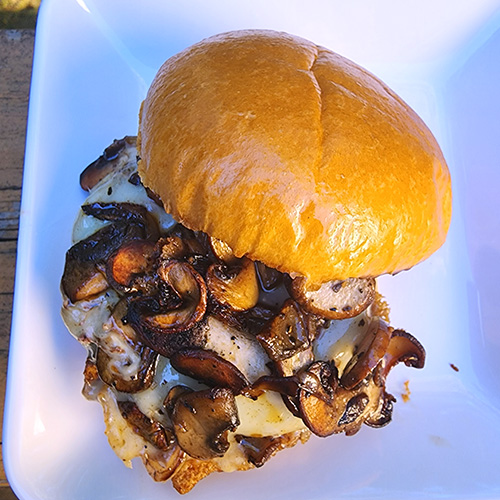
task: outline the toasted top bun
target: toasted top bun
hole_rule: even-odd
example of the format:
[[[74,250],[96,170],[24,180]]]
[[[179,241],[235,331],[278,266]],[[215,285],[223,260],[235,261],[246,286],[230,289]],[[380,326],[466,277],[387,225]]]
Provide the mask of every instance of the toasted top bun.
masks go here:
[[[138,145],[140,158],[139,171],[145,185],[160,196],[168,213],[191,229],[200,230],[229,244],[237,256],[245,255],[284,272],[301,275],[316,283],[337,279],[374,276],[406,270],[429,256],[444,243],[451,216],[451,192],[449,171],[436,140],[417,114],[380,80],[351,61],[306,40],[285,33],[263,30],[227,32],[204,40],[167,60],[158,72],[141,107]]]

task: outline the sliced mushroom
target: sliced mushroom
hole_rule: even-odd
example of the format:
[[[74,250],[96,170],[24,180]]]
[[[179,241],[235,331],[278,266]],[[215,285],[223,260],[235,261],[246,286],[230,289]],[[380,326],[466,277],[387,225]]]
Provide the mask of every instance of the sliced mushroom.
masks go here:
[[[348,401],[344,411],[337,423],[340,427],[346,426],[356,421],[363,413],[368,404],[369,400],[368,395],[362,392],[355,395]]]
[[[135,225],[129,225],[119,221],[112,224],[107,225],[88,237],[78,242],[69,249],[67,253],[72,259],[80,261],[103,262],[116,250],[127,241],[141,237],[141,229]]]
[[[159,237],[159,232],[158,223],[143,205],[125,202],[119,203],[115,202],[103,203],[96,202],[91,204],[82,205],[81,209],[87,215],[93,216],[103,221],[116,222],[125,225],[128,229],[136,232],[138,238],[150,239],[156,241]]]
[[[188,329],[201,320],[205,313],[207,305],[207,291],[205,283],[202,277],[193,267],[186,263],[180,261],[170,260],[161,262],[157,272],[164,285],[164,293],[163,297],[167,297],[167,306],[174,303],[178,307],[156,317],[156,322],[163,327],[171,330]]]
[[[215,388],[211,389],[182,394],[177,399],[171,416],[177,440],[182,449],[192,457],[200,459],[209,459],[223,456],[229,448],[228,433],[236,430],[240,422],[239,420],[235,398],[231,390],[226,388]]]
[[[249,384],[246,378],[237,367],[214,352],[209,350],[192,349],[183,349],[176,352],[170,357],[170,361],[174,369],[185,375],[187,375],[211,387],[223,387],[231,389],[233,393],[238,394],[244,390]]]
[[[262,466],[274,455],[279,451],[287,446],[285,436],[265,436],[261,437],[238,435],[238,433],[235,437],[236,442],[242,447],[249,462],[258,468]]]
[[[107,260],[106,273],[109,281],[118,286],[119,290],[131,288],[134,278],[151,270],[156,256],[156,244],[149,240],[137,239],[125,243]]]
[[[239,266],[231,268],[223,265],[214,264],[209,267],[206,277],[208,289],[211,295],[217,302],[228,306],[237,311],[242,311],[250,309],[256,305],[259,297],[259,289],[254,264],[250,259],[243,258]]]
[[[204,316],[206,309],[207,296],[205,283],[202,277],[188,263],[171,260],[161,263],[158,273],[164,287],[162,297],[137,297],[129,299],[127,315],[127,319],[138,335],[142,342],[157,352],[168,357],[177,350],[184,347],[203,347],[204,339],[201,322]]]
[[[268,391],[277,392],[285,396],[296,397],[300,388],[300,381],[298,377],[292,376],[287,377],[273,376],[269,376],[265,375],[258,378],[246,392],[246,395],[252,398],[259,397],[263,392]]]
[[[187,248],[183,240],[180,236],[173,235],[169,235],[169,236],[159,241],[159,245],[161,249],[161,259],[164,260],[182,260],[187,252]]]
[[[197,324],[192,324],[191,317],[188,311],[180,309],[176,314],[176,310],[165,311],[154,297],[137,297],[128,300],[127,321],[133,328],[141,341],[156,352],[166,357],[170,357],[175,352],[183,348],[194,347],[203,347],[206,341],[206,336],[204,332],[205,322],[201,320]],[[186,329],[184,325],[193,325]]]
[[[173,229],[170,234],[170,236],[176,236],[181,238],[186,248],[188,253],[192,255],[206,255],[209,251],[208,237],[205,233],[193,231],[189,229],[181,224],[177,224]]]
[[[369,306],[374,301],[376,289],[375,284],[375,279],[369,278],[352,278],[342,281],[332,281],[316,286],[309,283],[307,279],[300,277],[292,280],[290,288],[290,292],[292,296],[302,307],[308,311],[328,319],[342,319],[354,317],[359,314]]]
[[[302,387],[299,393],[299,406],[301,415],[304,422],[313,432],[322,437],[337,433],[344,433],[349,436],[358,432],[363,423],[373,427],[382,427],[391,421],[394,397],[386,392],[384,381],[371,372],[362,382],[352,389],[345,389],[339,383],[334,363],[315,362],[308,371],[319,372],[319,378],[322,386],[321,390],[308,391],[306,387]]]
[[[311,391],[306,387],[302,387],[299,393],[299,406],[302,419],[309,429],[320,437],[324,437],[337,433],[344,433],[348,435],[353,435],[358,431],[367,417],[373,413],[373,408],[379,408],[380,390],[372,381],[372,389],[368,385],[370,381],[366,379],[365,383],[352,390],[347,390],[341,387],[338,381],[337,371],[333,363],[316,362],[307,371],[315,375],[317,379],[321,381],[321,387]]]
[[[222,241],[216,238],[210,237],[209,240],[210,248],[216,258],[228,266],[232,266],[237,265],[240,259],[235,256],[232,250],[229,245]]]
[[[205,283],[200,275],[188,263],[171,260],[163,262],[160,266],[158,273],[165,288],[162,297],[138,297],[129,299],[127,315],[127,319],[138,335],[141,341],[155,351],[169,358],[175,351],[184,347],[201,347],[204,343],[203,329],[201,323],[205,313],[207,304],[207,293]]]
[[[175,437],[172,431],[166,428],[158,422],[150,418],[140,411],[139,407],[134,402],[128,401],[118,401],[118,406],[123,417],[135,432],[157,448],[161,450],[165,450],[175,443]]]
[[[148,473],[152,477],[154,481],[161,482],[168,481],[178,469],[185,459],[186,455],[179,445],[175,442],[166,450],[144,450],[141,458]]]
[[[260,285],[264,291],[269,292],[273,290],[283,282],[283,274],[277,270],[269,267],[262,263],[257,261],[255,264]]]
[[[384,381],[392,367],[403,361],[407,366],[421,369],[424,367],[426,354],[423,346],[414,336],[403,330],[399,329],[395,329],[392,333],[381,367],[378,374]]]
[[[104,274],[98,268],[94,262],[90,261],[80,261],[67,254],[63,276],[61,282],[62,289],[72,303],[82,300],[90,298],[106,290],[110,286]]]
[[[316,363],[308,370],[303,370],[295,375],[285,376],[263,376],[256,380],[249,389],[246,390],[245,395],[251,398],[257,398],[265,391],[272,391],[280,393],[285,404],[291,413],[298,417],[302,417],[299,407],[299,396],[301,389],[312,394],[321,399],[326,399],[329,403],[331,395],[326,394],[322,387],[322,383],[319,378],[319,375],[315,369]]]
[[[208,313],[229,326],[234,327],[247,332],[253,335],[257,335],[270,320],[277,314],[276,310],[258,304],[250,309],[243,311],[236,311],[227,305],[224,305],[209,297],[207,308]]]
[[[80,176],[80,184],[83,190],[89,191],[106,176],[113,171],[118,170],[128,161],[136,156],[136,137],[131,136],[127,136],[122,139],[116,140],[109,146],[105,149],[103,154],[95,161],[86,167]]]
[[[333,399],[334,389],[336,389],[336,384],[331,384],[335,379],[334,369],[331,364],[324,362],[316,362],[310,367],[309,372],[315,375],[320,382],[320,386],[311,391],[305,388],[301,389],[298,396],[300,414],[307,427],[318,436],[325,437],[334,433],[337,429],[337,423],[340,418],[342,413],[338,414],[339,410]]]
[[[307,319],[302,312],[296,302],[290,299],[286,301],[280,312],[267,327],[264,328],[262,332],[257,335],[257,338],[263,346],[271,360],[276,361],[280,361],[291,357],[301,351],[309,347],[308,328],[308,324]]]
[[[116,223],[104,227],[92,235],[78,242],[69,249],[66,254],[65,266],[61,282],[62,289],[72,303],[104,291],[109,286],[105,276],[104,265],[109,256],[125,242],[138,236],[133,227],[129,228],[124,224]]]
[[[115,366],[113,358],[107,354],[105,350],[100,347],[97,352],[96,364],[101,380],[121,392],[130,393],[136,393],[146,389],[151,386],[155,373],[155,365],[157,354],[147,347],[136,344],[134,349],[140,357],[140,363],[137,371],[129,377],[124,377],[120,370]]]
[[[370,415],[365,419],[364,423],[371,427],[376,428],[380,428],[386,425],[391,422],[393,409],[393,404],[396,400],[393,396],[385,391],[385,389],[382,389],[382,393],[380,398],[380,402],[377,410]]]
[[[185,454],[176,441],[173,431],[143,414],[135,403],[130,401],[119,401],[117,404],[122,416],[126,421],[133,431],[153,446],[145,446],[141,456],[143,462],[150,476],[156,481],[165,481],[169,479],[183,461]]]
[[[342,375],[340,382],[343,387],[347,389],[351,389],[363,381],[368,375],[379,363],[386,353],[391,336],[391,332],[389,326],[382,320],[376,319],[356,349],[353,356],[346,366]]]
[[[108,286],[104,269],[105,264],[111,255],[127,242],[147,237],[158,231],[156,222],[150,223],[149,219],[151,218],[144,207],[130,204],[83,205],[82,209],[89,214],[111,222],[90,236],[78,242],[69,249],[66,255],[65,267],[61,282],[62,289],[73,303],[105,290]]]
[[[175,404],[176,400],[183,394],[190,393],[188,392],[193,392],[193,388],[180,384],[172,387],[169,391],[163,403],[163,406],[169,415],[171,415],[173,411]]]

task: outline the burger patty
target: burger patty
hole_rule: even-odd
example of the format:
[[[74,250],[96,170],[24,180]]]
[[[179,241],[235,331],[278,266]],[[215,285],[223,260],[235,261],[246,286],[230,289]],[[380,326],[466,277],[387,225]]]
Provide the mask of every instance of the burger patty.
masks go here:
[[[89,351],[84,373],[84,396],[102,403],[108,440],[115,452],[130,467],[132,458],[140,456],[152,478],[159,481],[171,479],[178,492],[185,493],[210,472],[241,470],[261,466],[278,451],[307,440],[311,432],[323,437],[338,433],[355,434],[363,423],[376,428],[389,423],[395,398],[384,389],[389,370],[399,361],[418,368],[424,365],[425,351],[418,341],[407,332],[389,327],[388,310],[371,278],[329,282],[317,286],[300,277],[286,275],[243,257],[237,258],[225,243],[180,225],[164,212],[159,201],[141,185],[137,173],[135,139],[130,137],[116,142],[82,174],[81,186],[90,191],[74,226],[73,245],[67,252],[62,287],[64,300],[62,315],[69,330]]]

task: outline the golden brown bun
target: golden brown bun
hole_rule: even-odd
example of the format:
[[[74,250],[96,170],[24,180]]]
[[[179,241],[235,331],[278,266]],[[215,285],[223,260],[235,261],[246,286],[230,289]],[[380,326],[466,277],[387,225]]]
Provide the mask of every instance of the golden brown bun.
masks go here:
[[[230,244],[237,256],[245,255],[284,272],[301,274],[318,283],[334,279],[373,276],[407,269],[429,256],[444,243],[451,216],[451,193],[449,172],[437,142],[420,118],[379,79],[345,58],[301,38],[270,30],[230,32],[201,41],[165,62],[154,79],[141,110],[139,133],[140,173],[145,184],[161,197],[168,213],[188,227],[205,232]]]

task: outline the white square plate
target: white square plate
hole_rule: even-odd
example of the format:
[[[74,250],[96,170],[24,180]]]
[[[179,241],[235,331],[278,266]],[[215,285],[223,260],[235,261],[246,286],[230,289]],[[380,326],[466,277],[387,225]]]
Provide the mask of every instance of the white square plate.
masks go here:
[[[37,32],[30,106],[4,433],[4,451],[8,478],[20,499],[157,499],[178,498],[170,484],[154,484],[138,462],[132,471],[125,468],[107,445],[100,407],[80,396],[85,352],[68,334],[60,318],[59,283],[74,217],[84,197],[77,182],[80,171],[114,139],[136,132],[138,107],[156,70],[167,57],[208,35],[237,28],[273,28],[303,36],[353,59],[385,80],[422,116],[440,141],[452,172],[454,188],[454,216],[448,241],[436,255],[411,271],[379,280],[392,307],[392,324],[409,330],[425,344],[429,361],[422,372],[398,366],[389,379],[388,388],[398,399],[392,424],[380,430],[365,428],[353,437],[312,438],[309,443],[281,453],[260,470],[207,477],[188,496],[193,499],[276,498],[297,499],[500,498],[500,240],[499,193],[500,181],[500,4],[498,0],[455,1],[438,0],[326,1],[256,0],[252,2],[190,0],[181,2],[146,0],[45,0],[42,5]],[[408,403],[401,400],[406,379],[412,392]]]

